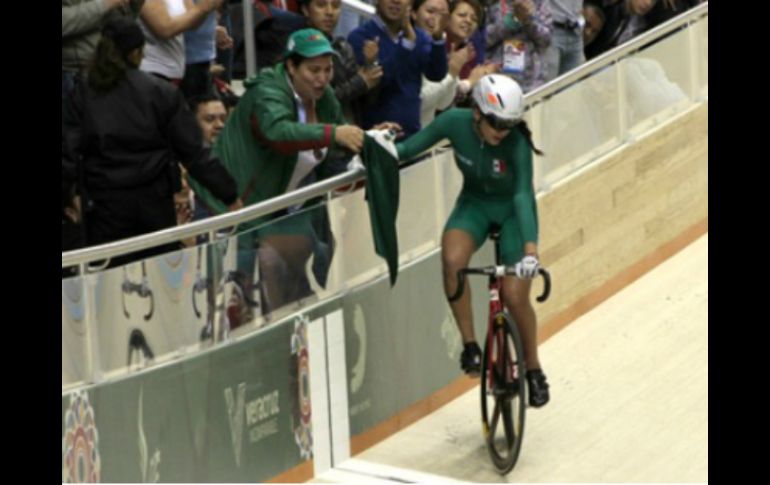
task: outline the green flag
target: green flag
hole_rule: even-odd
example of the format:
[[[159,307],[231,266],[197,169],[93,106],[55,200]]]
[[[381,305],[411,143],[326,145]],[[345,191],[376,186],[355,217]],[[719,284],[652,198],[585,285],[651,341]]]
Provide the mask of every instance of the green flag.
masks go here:
[[[366,196],[370,217],[375,248],[375,252],[386,260],[388,266],[391,286],[395,284],[398,271],[398,259],[399,253],[396,226],[396,220],[399,202],[399,173],[397,153],[391,137],[386,130],[369,130],[365,136],[361,158],[366,171]]]

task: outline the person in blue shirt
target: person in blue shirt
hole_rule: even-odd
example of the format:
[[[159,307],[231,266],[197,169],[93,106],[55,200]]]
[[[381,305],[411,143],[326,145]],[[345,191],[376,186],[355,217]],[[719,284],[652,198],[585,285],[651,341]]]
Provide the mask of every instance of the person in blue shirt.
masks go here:
[[[383,67],[383,74],[379,86],[373,91],[363,115],[363,128],[367,129],[382,122],[388,121],[397,122],[403,128],[403,135],[408,136],[417,132],[420,128],[420,93],[423,73],[429,81],[440,81],[447,75],[447,58],[444,40],[440,32],[432,37],[420,29],[415,29],[411,23],[411,0],[377,0],[377,15],[350,33],[348,40],[354,51],[358,65],[365,65],[364,45],[367,40],[376,40],[379,47],[377,62]]]

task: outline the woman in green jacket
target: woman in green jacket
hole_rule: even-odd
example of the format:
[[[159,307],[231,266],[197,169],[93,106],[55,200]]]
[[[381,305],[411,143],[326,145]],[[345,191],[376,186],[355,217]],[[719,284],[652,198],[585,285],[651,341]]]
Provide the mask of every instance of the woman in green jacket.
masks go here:
[[[254,204],[283,194],[346,169],[343,151],[358,153],[362,149],[364,133],[361,128],[345,123],[340,105],[329,85],[333,74],[332,56],[334,52],[326,36],[316,29],[303,29],[293,33],[289,38],[283,61],[258,73],[245,81],[246,90],[216,141],[214,150],[230,173],[237,180],[239,193],[245,205]],[[327,216],[321,207],[315,210],[305,211],[285,217],[295,208],[262,217],[241,226],[241,230],[250,230],[239,237],[239,269],[245,300],[250,301],[252,276],[257,245],[262,288],[263,314],[312,293],[305,273],[305,264],[315,251],[314,265],[321,264],[325,248],[327,263],[332,248],[322,245],[324,237],[315,229]],[[224,213],[225,207],[193,180],[192,187],[200,200],[215,214]],[[251,314],[241,318],[230,316],[231,328],[251,319]],[[319,270],[316,274],[321,286],[325,286],[325,270]]]

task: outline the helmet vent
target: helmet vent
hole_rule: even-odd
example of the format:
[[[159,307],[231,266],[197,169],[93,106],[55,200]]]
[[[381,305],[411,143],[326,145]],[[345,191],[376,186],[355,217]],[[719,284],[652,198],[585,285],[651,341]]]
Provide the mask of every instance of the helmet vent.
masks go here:
[[[505,105],[499,93],[496,93],[496,95],[501,107],[504,109],[505,109]]]

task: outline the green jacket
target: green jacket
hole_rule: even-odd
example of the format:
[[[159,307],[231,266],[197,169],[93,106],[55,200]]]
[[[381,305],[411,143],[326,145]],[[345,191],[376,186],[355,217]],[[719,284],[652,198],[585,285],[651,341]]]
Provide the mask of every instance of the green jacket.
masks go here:
[[[246,90],[215,142],[214,151],[228,171],[237,180],[238,193],[246,206],[284,194],[296,166],[299,151],[328,147],[327,156],[315,170],[323,172],[334,153],[334,136],[336,125],[345,124],[340,104],[334,95],[333,89],[329,85],[315,107],[319,123],[307,124],[298,122],[296,102],[283,63],[264,69],[244,82]],[[195,180],[191,180],[191,186],[198,196],[216,213],[226,213],[226,207]],[[255,227],[267,218],[261,218],[244,227]]]

